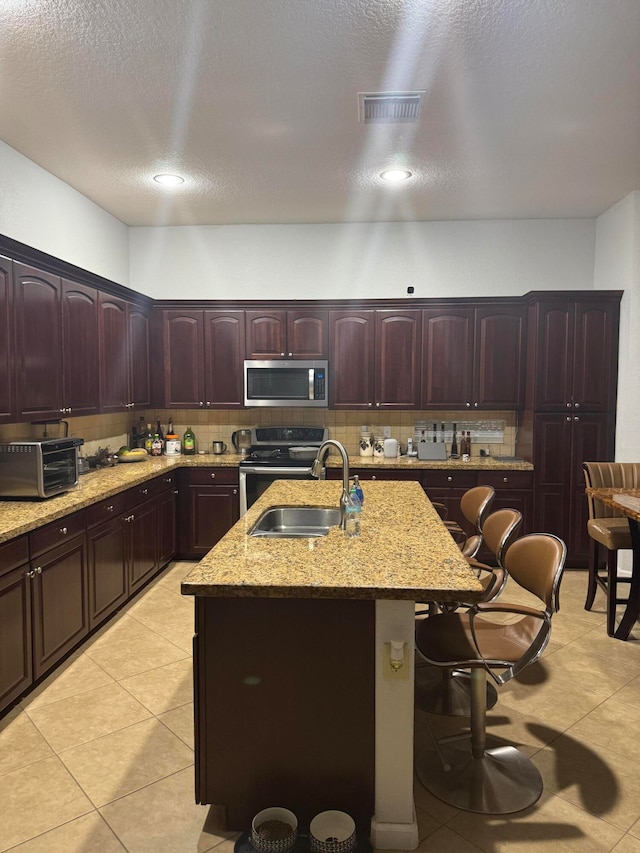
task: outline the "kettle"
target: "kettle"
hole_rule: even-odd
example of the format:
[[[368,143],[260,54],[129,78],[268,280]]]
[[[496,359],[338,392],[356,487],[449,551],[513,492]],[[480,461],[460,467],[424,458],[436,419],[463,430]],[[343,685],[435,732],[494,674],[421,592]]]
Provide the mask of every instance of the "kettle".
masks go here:
[[[251,429],[241,429],[233,432],[231,438],[235,451],[243,456],[248,455],[251,445]]]

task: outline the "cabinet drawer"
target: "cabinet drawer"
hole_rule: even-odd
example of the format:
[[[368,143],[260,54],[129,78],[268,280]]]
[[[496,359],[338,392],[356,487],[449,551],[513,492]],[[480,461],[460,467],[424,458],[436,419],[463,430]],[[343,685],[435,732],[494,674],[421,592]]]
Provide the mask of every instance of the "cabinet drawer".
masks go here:
[[[504,489],[531,489],[533,485],[533,472],[529,471],[508,471],[500,472],[495,471],[491,472],[479,472],[478,479],[479,484],[493,486],[495,490]]]
[[[66,516],[39,529],[29,534],[30,549],[32,558],[46,551],[67,541],[77,534],[84,532],[86,520],[85,510]]]
[[[130,489],[125,492],[126,509],[128,510],[144,501],[154,497],[160,492],[160,484],[156,481],[160,478],[154,478]]]
[[[426,488],[471,488],[477,485],[478,479],[478,475],[476,471],[433,470],[425,470],[423,473],[423,486]]]
[[[157,494],[177,488],[177,472],[173,472],[167,473],[155,478],[153,482],[156,484]]]
[[[354,468],[349,471],[351,475],[357,474],[361,481],[371,480],[376,481],[390,480],[397,481],[422,481],[422,470],[410,471],[383,468],[377,470],[369,468]],[[342,479],[342,473],[337,469],[337,479]]]
[[[200,485],[223,484],[237,485],[239,482],[239,472],[238,468],[232,467],[224,468],[200,468],[191,470],[187,472],[187,482],[192,485]]]
[[[93,505],[86,510],[87,524],[89,528],[101,523],[111,520],[124,512],[126,504],[125,492],[123,492],[103,500]]]
[[[0,575],[28,562],[29,556],[28,538],[26,535],[0,545]]]

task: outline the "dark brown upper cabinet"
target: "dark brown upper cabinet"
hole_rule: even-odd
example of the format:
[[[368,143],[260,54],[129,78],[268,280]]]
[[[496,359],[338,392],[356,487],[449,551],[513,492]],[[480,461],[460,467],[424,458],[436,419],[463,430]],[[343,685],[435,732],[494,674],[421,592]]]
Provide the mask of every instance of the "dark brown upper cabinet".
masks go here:
[[[594,412],[608,412],[614,405],[616,389],[619,309],[619,300],[583,299],[544,299],[531,305],[530,314],[536,345],[529,367],[530,375],[535,377],[535,390],[534,407],[535,411],[582,410]]]
[[[15,421],[14,347],[13,336],[13,300],[12,259],[0,256],[0,423]]]
[[[329,321],[329,337],[330,407],[340,409],[415,409],[419,407],[420,369],[419,359],[421,335],[421,314],[420,310],[394,311],[365,311],[360,312],[342,311],[331,311]]]
[[[98,294],[95,289],[63,279],[62,284],[62,320],[63,408],[65,414],[82,415],[96,414],[99,410],[98,304]]]
[[[525,313],[522,306],[489,304],[480,308],[442,309],[424,309],[423,314],[423,355],[422,404],[424,408],[473,409],[512,409],[522,407],[524,400],[525,337]]]
[[[244,402],[243,381],[243,365],[245,346],[244,311],[164,310],[163,315],[164,384],[164,406],[171,408],[241,408]]]
[[[31,420],[57,417],[61,416],[63,393],[61,299],[62,284],[59,277],[20,263],[14,263],[15,356],[17,420]]]
[[[321,359],[327,357],[327,326],[328,312],[320,310],[283,310],[265,311],[247,310],[245,314],[246,330],[246,358],[251,359]]]
[[[147,311],[134,304],[108,294],[100,293],[99,300],[100,399],[101,412],[121,411],[150,405],[151,397],[150,383],[149,316]]]

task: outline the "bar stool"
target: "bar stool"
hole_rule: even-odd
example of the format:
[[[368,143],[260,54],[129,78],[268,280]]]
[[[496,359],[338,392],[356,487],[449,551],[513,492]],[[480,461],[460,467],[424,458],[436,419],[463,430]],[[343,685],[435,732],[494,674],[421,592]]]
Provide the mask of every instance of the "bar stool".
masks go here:
[[[539,799],[543,788],[542,777],[532,761],[512,745],[486,749],[486,682],[488,673],[498,686],[504,684],[540,657],[549,640],[552,614],[558,609],[558,593],[567,551],[562,540],[549,534],[530,534],[513,542],[505,557],[505,566],[513,580],[540,600],[542,607],[496,602],[477,604],[465,611],[438,614],[419,622],[416,633],[417,651],[434,666],[469,670],[471,677],[470,731],[438,740],[418,754],[416,761],[417,776],[424,787],[437,797],[459,809],[485,814],[507,814],[527,808]],[[490,617],[495,613],[499,618],[510,614],[517,617],[517,621],[495,621]]]
[[[476,555],[482,543],[482,531],[484,522],[489,514],[496,493],[492,486],[480,485],[467,490],[460,500],[460,508],[465,518],[468,522],[473,532],[469,535],[460,525],[453,521],[444,520],[444,524],[459,545],[465,557],[470,558]]]
[[[618,584],[622,583],[629,584],[631,579],[627,577],[619,577],[617,567],[617,554],[619,550],[628,550],[632,547],[628,519],[587,494],[589,514],[587,528],[590,538],[588,587],[584,608],[589,611],[592,607],[598,586],[606,595],[607,635],[613,636],[615,629],[616,608],[618,604],[626,604],[627,599],[618,597]],[[634,489],[640,488],[640,463],[604,462],[583,462],[583,469],[586,486],[594,488],[616,487]],[[600,567],[600,547],[606,550],[604,566]]]

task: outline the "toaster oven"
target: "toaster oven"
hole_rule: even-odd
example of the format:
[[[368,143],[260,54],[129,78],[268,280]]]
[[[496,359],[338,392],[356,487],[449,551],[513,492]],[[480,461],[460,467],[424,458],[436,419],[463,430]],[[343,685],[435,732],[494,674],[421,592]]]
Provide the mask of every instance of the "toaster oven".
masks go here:
[[[78,482],[78,447],[84,443],[82,438],[57,438],[56,439],[20,440],[0,443],[0,498],[11,499],[45,499],[74,488]]]

